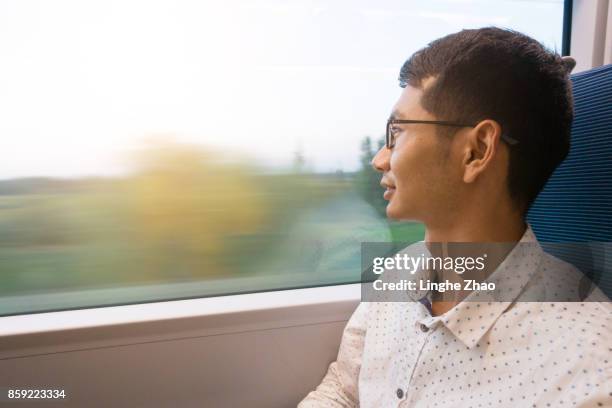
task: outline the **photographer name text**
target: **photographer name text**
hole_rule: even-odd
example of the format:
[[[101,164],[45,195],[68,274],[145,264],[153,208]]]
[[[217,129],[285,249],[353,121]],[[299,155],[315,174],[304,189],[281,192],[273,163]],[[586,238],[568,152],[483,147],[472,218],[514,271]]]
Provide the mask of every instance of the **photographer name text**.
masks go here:
[[[428,280],[421,280],[417,281],[411,280],[401,280],[397,282],[384,282],[380,280],[373,281],[373,288],[378,291],[394,290],[403,291],[415,291],[415,290],[444,292],[449,291],[462,291],[460,290],[471,291],[475,290],[484,291],[495,291],[495,283],[491,282],[480,282],[473,280],[465,280],[462,282],[452,282],[448,280],[441,282],[435,282]]]

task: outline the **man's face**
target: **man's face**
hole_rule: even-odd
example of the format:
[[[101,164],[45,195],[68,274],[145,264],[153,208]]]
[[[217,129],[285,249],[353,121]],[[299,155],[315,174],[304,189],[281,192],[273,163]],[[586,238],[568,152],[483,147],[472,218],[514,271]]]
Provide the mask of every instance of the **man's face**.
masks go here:
[[[389,201],[386,211],[389,218],[418,220],[426,223],[430,221],[441,222],[451,214],[458,198],[458,190],[461,184],[460,164],[453,162],[453,143],[454,137],[449,138],[436,134],[437,126],[429,124],[394,124],[395,131],[395,145],[391,150],[383,146],[372,161],[373,167],[383,173],[381,184],[386,189],[383,197]],[[436,118],[421,107],[420,101],[423,91],[406,85],[393,110],[394,119],[431,120],[443,120],[446,118]],[[424,88],[429,83],[425,81]]]

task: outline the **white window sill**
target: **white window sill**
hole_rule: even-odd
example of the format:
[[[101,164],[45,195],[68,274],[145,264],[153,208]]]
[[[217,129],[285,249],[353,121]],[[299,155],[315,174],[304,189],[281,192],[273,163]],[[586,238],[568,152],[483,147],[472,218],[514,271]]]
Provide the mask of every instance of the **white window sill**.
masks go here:
[[[296,289],[140,304],[0,317],[0,337],[2,345],[0,349],[0,358],[6,358],[68,351],[81,349],[132,344],[139,342],[164,341],[179,338],[197,337],[260,330],[347,321],[361,299],[360,284],[348,284],[300,289]]]

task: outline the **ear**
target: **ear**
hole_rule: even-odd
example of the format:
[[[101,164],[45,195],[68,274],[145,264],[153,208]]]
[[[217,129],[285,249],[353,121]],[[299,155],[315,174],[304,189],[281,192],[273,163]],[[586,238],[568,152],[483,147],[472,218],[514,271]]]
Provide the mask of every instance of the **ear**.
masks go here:
[[[466,183],[472,183],[487,169],[491,167],[493,159],[496,155],[499,146],[501,134],[501,126],[495,120],[483,120],[473,129],[467,134],[463,160],[464,172],[463,181]]]

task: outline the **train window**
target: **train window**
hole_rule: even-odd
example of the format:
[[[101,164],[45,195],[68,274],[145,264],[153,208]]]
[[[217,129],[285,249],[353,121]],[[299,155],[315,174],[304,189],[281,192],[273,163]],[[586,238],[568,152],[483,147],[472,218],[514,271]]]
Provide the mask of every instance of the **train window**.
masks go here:
[[[520,30],[561,53],[564,31],[564,4],[563,0],[520,1],[326,1],[320,0],[144,1],[20,1],[0,1],[0,132],[4,139],[0,174],[0,315],[122,304],[356,282],[360,280],[360,245],[368,241],[417,241],[424,236],[421,224],[387,221],[379,175],[369,165],[374,153],[381,145],[389,109],[399,93],[397,76],[403,60],[432,40],[461,29],[493,25]]]

